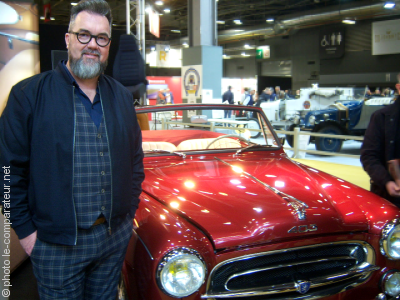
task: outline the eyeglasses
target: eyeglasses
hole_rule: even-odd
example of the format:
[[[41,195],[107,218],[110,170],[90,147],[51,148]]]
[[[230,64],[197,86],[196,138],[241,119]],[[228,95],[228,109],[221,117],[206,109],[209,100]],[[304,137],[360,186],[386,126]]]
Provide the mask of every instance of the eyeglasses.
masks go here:
[[[105,47],[110,43],[111,39],[111,38],[104,34],[96,35],[92,35],[86,32],[68,32],[76,35],[79,42],[83,44],[88,44],[94,37],[98,46],[103,47]]]

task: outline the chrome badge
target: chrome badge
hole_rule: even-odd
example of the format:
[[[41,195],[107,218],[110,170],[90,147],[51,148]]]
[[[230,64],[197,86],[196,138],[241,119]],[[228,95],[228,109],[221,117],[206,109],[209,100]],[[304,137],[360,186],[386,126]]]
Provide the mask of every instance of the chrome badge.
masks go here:
[[[304,294],[308,292],[310,288],[311,284],[309,281],[302,281],[298,280],[300,281],[295,282],[295,286],[297,290],[300,294]]]

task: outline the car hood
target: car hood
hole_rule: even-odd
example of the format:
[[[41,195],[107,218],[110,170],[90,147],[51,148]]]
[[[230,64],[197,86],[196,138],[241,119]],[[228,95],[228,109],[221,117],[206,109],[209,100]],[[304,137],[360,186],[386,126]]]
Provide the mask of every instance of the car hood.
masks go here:
[[[197,226],[209,236],[217,249],[273,242],[281,240],[328,234],[335,234],[369,230],[366,216],[349,195],[349,190],[358,188],[337,178],[294,162],[285,157],[277,157],[272,154],[265,156],[247,154],[237,158],[226,156],[221,158],[204,156],[197,159],[193,158],[182,161],[174,158],[167,158],[162,161],[145,162],[146,179],[142,186],[144,191],[170,208],[168,212],[176,211]],[[304,205],[304,218],[296,208]]]

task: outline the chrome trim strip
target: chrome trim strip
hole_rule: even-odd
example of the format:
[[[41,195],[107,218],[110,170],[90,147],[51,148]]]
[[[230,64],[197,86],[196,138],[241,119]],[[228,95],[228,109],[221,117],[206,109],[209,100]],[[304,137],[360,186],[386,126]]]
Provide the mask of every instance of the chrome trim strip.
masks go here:
[[[336,257],[332,257],[323,259],[319,259],[304,261],[299,262],[301,263],[285,264],[275,265],[270,267],[264,268],[258,268],[253,270],[249,270],[245,272],[242,272],[231,275],[227,280],[225,284],[225,289],[228,290],[230,289],[227,286],[230,280],[239,277],[257,273],[259,272],[271,270],[281,268],[295,267],[301,265],[313,264],[327,262],[341,260],[355,260],[355,258],[348,256],[340,256]]]
[[[214,273],[224,265],[239,261],[242,261],[258,257],[306,249],[339,245],[343,244],[349,246],[362,247],[365,254],[366,255],[365,262],[356,268],[345,273],[333,274],[329,277],[320,277],[310,280],[312,288],[322,285],[328,285],[331,283],[335,283],[356,277],[360,277],[357,281],[345,286],[356,286],[364,282],[372,272],[381,268],[374,265],[376,258],[373,247],[365,241],[352,240],[350,241],[344,241],[328,243],[278,250],[246,255],[236,258],[229,259],[218,264],[212,269],[208,278],[206,290],[206,293],[201,296],[202,299],[213,298],[225,298],[234,297],[253,296],[289,292],[291,287],[296,292],[295,282],[286,284],[272,286],[273,290],[265,291],[266,287],[249,291],[242,290],[241,292],[246,292],[245,294],[241,294],[237,291],[234,293],[228,293],[208,294],[207,292],[210,288]],[[309,299],[320,299],[322,294],[325,297],[331,295],[321,291],[321,294],[315,295],[306,298]],[[301,295],[297,300],[305,295]],[[276,290],[280,288],[280,292]]]
[[[230,293],[205,294],[201,296],[202,299],[211,298],[228,298],[254,296],[258,296],[274,294],[290,292],[297,292],[297,285],[295,281],[294,282],[285,284],[266,286],[262,288],[258,289],[247,289],[237,290]],[[314,288],[320,287],[326,285],[334,284],[341,281],[348,280],[355,277],[367,277],[372,272],[380,269],[380,266],[371,265],[364,268],[359,269],[355,269],[349,272],[345,273],[337,274],[331,277],[319,277],[312,280],[309,280],[310,284],[310,290]]]
[[[309,208],[307,204],[302,201],[299,200],[294,197],[279,190],[269,185],[247,172],[244,171],[240,174],[243,174],[251,178],[260,184],[269,189],[286,201],[287,201],[289,205],[293,208],[299,220],[306,220],[306,209]],[[213,157],[217,160],[231,167],[235,167],[233,165],[218,158],[219,157]]]
[[[135,234],[138,239],[142,244],[149,256],[151,260],[154,260],[154,258],[148,248],[144,242],[138,234],[135,229],[132,229],[133,233]]]

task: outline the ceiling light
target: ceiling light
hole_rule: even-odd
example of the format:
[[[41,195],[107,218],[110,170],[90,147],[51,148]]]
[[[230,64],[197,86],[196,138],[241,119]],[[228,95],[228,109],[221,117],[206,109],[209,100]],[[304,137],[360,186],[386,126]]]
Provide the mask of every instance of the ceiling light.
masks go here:
[[[170,9],[169,8],[165,8],[167,9],[164,9],[165,14],[166,13],[170,13]]]
[[[150,13],[152,11],[152,7],[148,6],[147,6],[145,10],[146,13]]]
[[[151,51],[155,51],[156,50],[156,46],[152,45],[150,48]]]
[[[353,25],[357,22],[355,20],[351,20],[348,19],[344,20],[343,19],[342,23],[347,24]]]
[[[181,44],[185,47],[189,47],[189,45],[185,42],[184,42]]]
[[[156,1],[155,4],[161,6],[164,4],[163,1]]]
[[[69,3],[73,6],[76,6],[78,3],[73,2]]]
[[[216,23],[219,24],[225,24],[225,21],[219,20],[217,20]]]
[[[273,18],[269,18],[265,21],[269,23],[273,23],[274,21],[274,19]]]
[[[237,19],[233,21],[235,24],[240,25],[242,24],[241,20]]]
[[[170,49],[170,46],[168,45],[166,45],[164,49],[167,53]]]
[[[179,30],[171,30],[171,32],[177,33],[181,33],[181,31]]]
[[[387,2],[384,4],[384,8],[387,9],[393,9],[395,7],[395,3],[393,2]]]
[[[233,31],[237,32],[243,32],[245,30],[241,29],[237,29]]]

